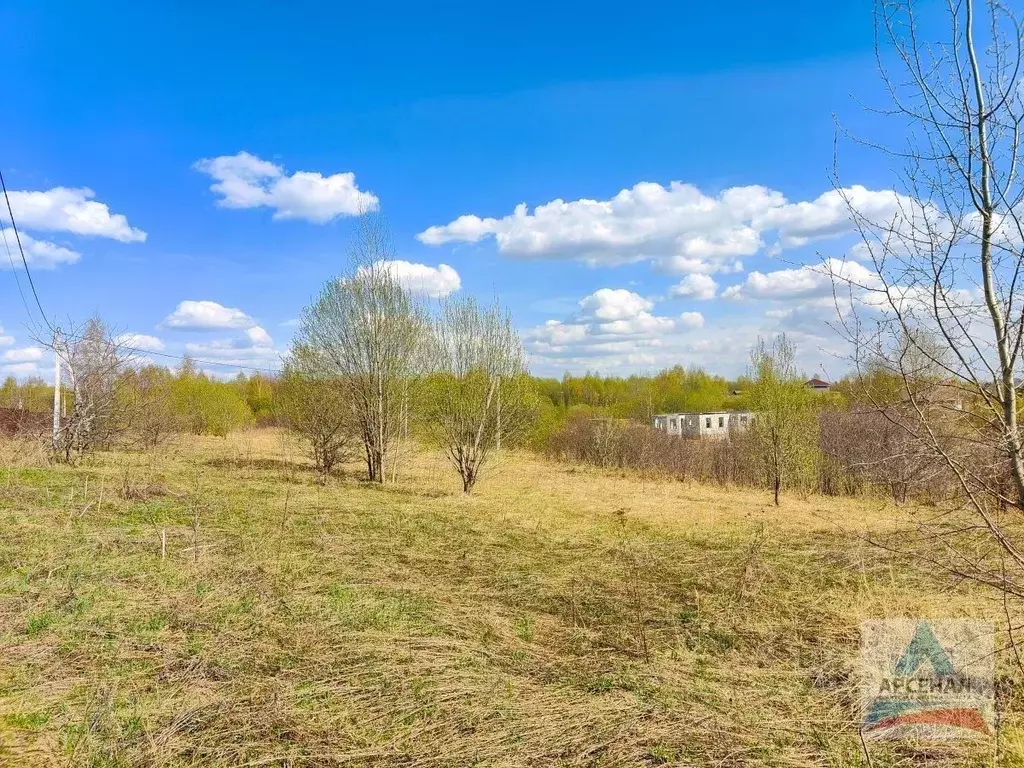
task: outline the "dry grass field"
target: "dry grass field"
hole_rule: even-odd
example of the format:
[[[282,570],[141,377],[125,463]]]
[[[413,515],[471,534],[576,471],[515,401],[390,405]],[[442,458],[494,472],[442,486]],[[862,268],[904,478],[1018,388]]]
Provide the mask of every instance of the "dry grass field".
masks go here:
[[[505,453],[468,498],[438,454],[423,450],[411,457],[393,485],[380,488],[359,481],[357,467],[321,486],[287,436],[269,429],[221,438],[192,438],[150,454],[105,454],[74,468],[49,466],[22,444],[0,445],[0,764],[54,766],[866,766],[856,726],[854,667],[860,619],[893,616],[980,616],[1000,609],[963,588],[950,591],[865,543],[864,533],[894,526],[899,515],[884,502],[791,497],[777,510],[758,491],[717,489],[548,463],[527,454]],[[1023,746],[1010,694],[1000,741],[968,747],[871,746],[872,765],[1020,765]]]

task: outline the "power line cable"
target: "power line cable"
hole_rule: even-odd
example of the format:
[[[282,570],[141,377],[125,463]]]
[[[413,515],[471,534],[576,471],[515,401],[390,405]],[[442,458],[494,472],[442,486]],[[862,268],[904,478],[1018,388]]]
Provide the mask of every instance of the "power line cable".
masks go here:
[[[180,360],[182,361],[187,360],[198,364],[227,367],[264,373],[280,374],[282,369],[265,368],[234,363],[222,362],[196,358],[186,355],[178,355],[139,348],[123,345],[119,345],[120,349],[138,353],[142,355],[154,355],[166,358]]]
[[[0,188],[3,192],[13,232],[15,236],[21,259],[39,313],[44,323],[54,335],[55,343],[59,332],[49,321],[41,303],[23,247],[4,178],[0,170]],[[240,369],[266,373],[281,373],[280,369],[264,368],[233,363],[213,361],[193,358],[186,355],[177,355],[126,346],[120,348],[142,354],[155,355],[171,359],[183,360],[187,359],[200,364]],[[32,315],[18,276],[5,227],[0,228],[11,265],[24,306],[31,322]]]
[[[56,335],[57,331],[49,321],[43,308],[37,291],[34,282],[23,247],[11,204],[9,195],[3,175],[0,169],[0,188],[2,188],[11,223],[21,258],[28,280],[33,295],[41,317],[45,325]]]
[[[275,368],[198,358],[188,354],[176,354],[138,347],[123,343],[118,343],[115,338],[115,345],[117,349],[137,353],[144,356],[151,355],[182,361],[188,361],[199,364],[248,370],[265,373],[279,374],[284,371],[280,368]],[[82,340],[85,336],[81,333],[62,331],[61,335],[66,343]],[[125,333],[122,337],[129,337],[137,334]]]
[[[282,369],[236,363],[199,358],[186,354],[182,355],[131,346],[127,344],[119,343],[115,342],[116,349],[136,353],[143,356],[152,355],[180,361],[188,361],[199,364],[248,370],[265,373],[277,374],[282,373]],[[62,332],[62,337],[66,342],[80,341],[85,337],[81,334]]]
[[[7,230],[5,226],[0,225],[0,233],[2,236],[7,254],[9,263],[16,282],[17,288],[30,323],[33,323],[32,313],[23,290],[18,272],[19,271],[14,262],[13,255],[7,236]]]

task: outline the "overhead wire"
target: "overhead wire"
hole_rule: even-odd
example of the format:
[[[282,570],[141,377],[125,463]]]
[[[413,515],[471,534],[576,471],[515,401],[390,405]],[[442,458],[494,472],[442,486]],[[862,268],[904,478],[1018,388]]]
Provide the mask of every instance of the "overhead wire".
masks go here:
[[[7,236],[7,228],[0,223],[0,235],[2,235],[12,273],[16,282],[17,288],[28,319],[30,324],[33,322],[32,313],[26,298],[19,275],[19,269],[15,264],[12,251]]]
[[[21,258],[36,305],[44,324],[56,335],[57,330],[49,321],[44,310],[38,293],[32,275],[17,226],[2,170],[0,170],[0,186],[3,192],[12,228]],[[7,241],[5,232],[4,236],[5,244]]]
[[[125,345],[118,345],[120,349],[135,352],[141,355],[153,355],[183,361],[187,360],[197,364],[227,367],[264,373],[280,374],[282,369],[269,368],[195,358],[187,355],[179,355],[133,347]]]
[[[200,358],[186,354],[182,355],[138,347],[124,343],[120,343],[115,340],[116,349],[138,354],[142,356],[154,356],[181,361],[187,361],[198,364],[247,370],[264,373],[278,374],[282,373],[282,369]],[[62,337],[67,341],[76,341],[85,337],[81,334],[62,332]],[[129,336],[134,334],[124,334]]]
[[[56,337],[62,333],[50,323],[45,312],[31,272],[18,229],[9,195],[3,175],[0,170],[0,189],[2,189],[10,221],[22,262],[35,303],[43,322]],[[119,345],[121,349],[146,355],[153,355],[182,361],[189,360],[198,364],[254,371],[264,373],[281,373],[280,369],[266,368],[241,364],[193,358],[187,355],[179,355],[123,345]],[[32,322],[32,313],[19,277],[5,227],[0,226],[1,232],[11,267],[14,272],[18,290],[30,322]],[[67,342],[66,334],[62,334]]]

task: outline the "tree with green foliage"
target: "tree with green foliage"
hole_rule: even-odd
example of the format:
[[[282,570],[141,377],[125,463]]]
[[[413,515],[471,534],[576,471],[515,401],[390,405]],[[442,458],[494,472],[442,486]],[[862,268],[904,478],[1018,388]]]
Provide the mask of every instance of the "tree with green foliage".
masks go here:
[[[632,419],[649,425],[655,414],[669,412],[698,412],[715,411],[738,407],[738,400],[730,394],[731,387],[724,378],[709,374],[697,367],[687,368],[676,366],[652,376],[633,375],[627,378],[602,376],[589,372],[581,376],[566,373],[561,379],[535,379],[538,392],[566,414],[583,406],[589,411],[615,418]]]
[[[783,333],[770,345],[760,338],[751,355],[751,371],[753,383],[749,396],[750,409],[754,411],[753,437],[756,442],[758,455],[774,496],[774,502],[777,507],[782,487],[795,484],[813,473],[818,431],[816,394],[805,386],[804,379],[795,368],[795,348]]]
[[[259,372],[248,375],[240,372],[234,381],[258,425],[273,425],[276,421],[277,415],[275,409],[275,391],[277,380]]]
[[[38,377],[29,377],[19,383],[13,376],[8,376],[0,388],[0,407],[36,412],[48,412],[52,406],[53,398],[53,387],[42,379]]]
[[[435,326],[430,356],[436,370],[432,378],[427,416],[449,460],[460,474],[465,494],[471,492],[492,450],[517,441],[528,430],[533,414],[533,388],[528,378],[525,352],[509,313],[501,308],[497,301],[488,306],[481,306],[471,297],[454,297],[442,304]]]
[[[253,424],[254,416],[236,387],[232,383],[213,380],[197,369],[193,361],[186,357],[182,362],[172,388],[172,398],[175,412],[182,418],[182,427],[193,434],[225,436],[232,431]]]

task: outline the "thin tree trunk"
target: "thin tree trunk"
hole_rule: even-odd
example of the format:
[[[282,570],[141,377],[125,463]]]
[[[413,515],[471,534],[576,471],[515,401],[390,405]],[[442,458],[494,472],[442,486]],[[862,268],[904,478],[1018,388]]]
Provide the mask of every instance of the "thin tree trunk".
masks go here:
[[[386,476],[384,438],[384,398],[382,373],[378,373],[377,392],[377,433],[376,437],[377,443],[376,447],[378,460],[377,461],[377,476],[376,480],[381,484],[385,484]]]
[[[1005,319],[995,291],[992,266],[993,213],[995,209],[991,193],[991,158],[988,145],[986,105],[979,66],[973,42],[973,0],[966,0],[966,43],[974,84],[977,113],[977,137],[980,160],[980,211],[982,218],[981,263],[985,301],[995,331],[1001,378],[999,392],[1007,447],[1016,489],[1018,507],[1024,506],[1024,463],[1017,417],[1017,400],[1013,366]]]

